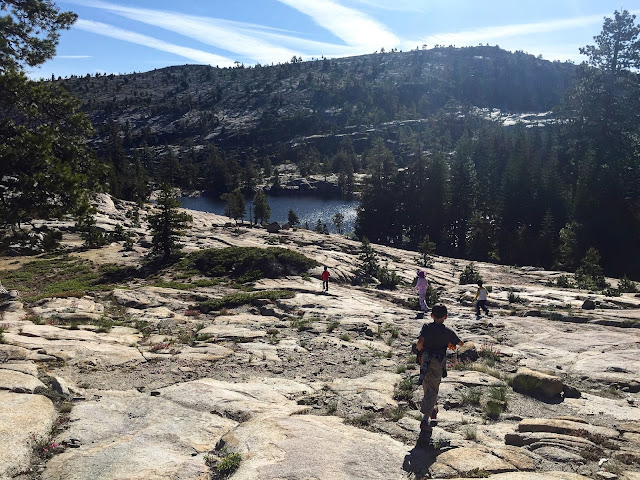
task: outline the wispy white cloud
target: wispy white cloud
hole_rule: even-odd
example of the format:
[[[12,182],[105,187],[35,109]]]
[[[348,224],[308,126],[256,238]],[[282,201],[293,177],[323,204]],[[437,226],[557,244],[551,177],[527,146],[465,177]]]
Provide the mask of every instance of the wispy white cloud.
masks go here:
[[[367,49],[367,51],[381,47],[394,47],[400,43],[399,38],[389,30],[386,26],[358,10],[346,7],[333,0],[277,0],[282,3],[293,8],[310,17],[319,25],[329,31],[349,45]]]
[[[352,0],[353,2],[382,10],[395,11],[421,12],[425,12],[425,4],[428,3],[424,0]]]
[[[85,31],[141,45],[158,50],[181,56],[199,63],[224,66],[232,66],[234,60],[204,51],[172,44],[152,37],[116,27],[105,23],[82,19],[78,19],[74,25],[74,27]]]
[[[356,47],[334,44],[285,35],[271,32],[254,30],[245,30],[250,34],[274,43],[287,45],[291,50],[297,51],[300,56],[308,59],[314,57],[319,58],[320,56],[331,57],[341,57],[355,55],[363,53],[362,50]]]
[[[270,29],[264,27],[208,17],[194,16],[176,12],[128,7],[101,1],[82,2],[86,6],[102,9],[133,20],[165,29],[196,40],[204,44],[214,46],[241,56],[266,63],[274,60],[281,61],[288,61],[292,56],[301,53],[292,49],[269,43],[254,36],[243,33],[241,27],[265,33]]]
[[[523,37],[529,35],[536,35],[553,32],[588,27],[602,23],[603,18],[611,15],[589,15],[565,19],[560,19],[541,22],[485,27],[477,29],[450,33],[442,33],[430,35],[418,41],[410,41],[404,43],[409,47],[417,43],[433,45],[435,44],[450,45],[471,45],[481,43],[494,43],[500,39],[514,37]],[[632,13],[640,12],[640,10],[632,11]]]
[[[261,63],[269,63],[275,61],[289,61],[294,55],[307,58],[323,56],[330,57],[346,56],[363,53],[362,48],[355,48],[349,45],[343,45],[306,39],[292,31],[267,26],[210,17],[188,15],[179,12],[137,8],[123,6],[101,0],[89,0],[81,3],[85,6],[97,8],[140,22],[167,30],[229,52],[240,57],[254,60]]]
[[[93,56],[91,55],[57,55],[56,58],[61,59],[84,59],[93,58]]]

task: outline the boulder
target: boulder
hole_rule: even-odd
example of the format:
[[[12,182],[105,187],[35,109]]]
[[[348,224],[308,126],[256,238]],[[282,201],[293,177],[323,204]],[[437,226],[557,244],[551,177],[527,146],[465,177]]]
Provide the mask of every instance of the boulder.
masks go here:
[[[583,303],[581,308],[584,310],[593,310],[596,308],[596,304],[594,300],[590,299],[586,299]]]
[[[513,390],[519,393],[535,397],[540,397],[546,399],[552,399],[559,396],[563,391],[563,382],[559,377],[532,370],[525,367],[521,367],[517,371],[512,383]]]
[[[10,370],[0,369],[0,390],[8,390],[21,393],[33,393],[38,387],[45,388],[47,387],[39,380],[35,377],[21,372]]]
[[[447,471],[451,470],[464,474],[475,471],[485,471],[491,473],[499,473],[513,471],[517,468],[510,463],[503,460],[489,452],[484,451],[479,448],[463,447],[446,451],[438,456],[435,463],[430,468],[431,474],[437,474],[442,470]],[[445,466],[444,470],[441,466]],[[436,478],[441,478],[437,475]]]
[[[466,341],[463,345],[458,347],[457,352],[457,356],[458,360],[464,362],[478,360],[479,356],[477,349],[474,343],[470,341]]]
[[[564,398],[580,398],[581,396],[581,392],[577,389],[568,385],[564,384],[566,385],[563,385],[563,394]]]
[[[518,427],[518,432],[544,432],[555,433],[589,439],[590,436],[593,437],[619,438],[619,432],[615,429],[559,418],[553,419],[533,418],[531,419],[525,419],[521,421]]]
[[[268,233],[278,233],[281,228],[279,223],[277,222],[273,222],[266,225],[265,228]]]

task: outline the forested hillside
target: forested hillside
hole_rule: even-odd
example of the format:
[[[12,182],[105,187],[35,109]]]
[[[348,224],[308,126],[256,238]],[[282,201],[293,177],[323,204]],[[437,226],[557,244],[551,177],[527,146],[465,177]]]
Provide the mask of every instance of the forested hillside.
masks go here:
[[[96,128],[96,145],[101,155],[113,164],[112,193],[129,198],[138,197],[147,172],[157,181],[164,181],[187,188],[205,189],[221,194],[240,187],[250,191],[263,169],[270,175],[270,165],[290,161],[301,166],[301,175],[330,171],[337,172],[363,169],[362,161],[352,156],[346,162],[344,152],[360,155],[371,148],[373,137],[381,136],[398,155],[406,149],[405,136],[432,134],[428,120],[445,112],[457,116],[461,108],[467,110],[472,106],[509,112],[540,112],[549,110],[560,101],[569,84],[574,65],[548,62],[520,52],[510,53],[493,46],[467,48],[439,48],[406,52],[391,52],[348,58],[302,62],[297,60],[281,65],[226,69],[191,65],[117,76],[90,75],[55,82],[83,101],[83,108]],[[439,126],[432,136],[441,136]]]

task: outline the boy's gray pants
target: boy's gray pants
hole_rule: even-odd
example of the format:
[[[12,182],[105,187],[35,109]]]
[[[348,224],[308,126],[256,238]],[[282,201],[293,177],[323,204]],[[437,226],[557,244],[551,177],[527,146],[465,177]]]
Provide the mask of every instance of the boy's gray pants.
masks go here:
[[[430,415],[432,412],[437,402],[437,397],[440,383],[442,378],[443,364],[434,358],[430,359],[428,370],[425,375],[422,383],[424,395],[421,404],[420,412],[426,415]]]

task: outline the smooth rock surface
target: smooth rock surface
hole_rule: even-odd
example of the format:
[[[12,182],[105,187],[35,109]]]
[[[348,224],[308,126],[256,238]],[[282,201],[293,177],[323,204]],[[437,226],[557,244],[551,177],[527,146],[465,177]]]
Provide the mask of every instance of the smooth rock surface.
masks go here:
[[[45,388],[45,385],[38,379],[34,376],[17,371],[3,369],[0,363],[0,390],[8,390],[21,393],[33,393],[36,388],[40,387]]]
[[[47,398],[40,395],[18,394],[4,391],[0,391],[0,479],[11,478],[29,467],[31,458],[33,442],[32,436],[39,439],[47,439],[57,414],[52,402]]]
[[[328,416],[299,415],[284,417],[270,417],[241,424],[224,439],[244,456],[239,470],[232,476],[234,480],[328,479],[337,480],[398,480],[408,478],[402,470],[402,459],[409,449],[401,442],[344,424],[340,419]]]
[[[80,448],[70,448],[50,460],[42,476],[43,480],[75,479],[116,480],[146,479],[209,480],[210,472],[204,461],[204,454],[213,448],[222,435],[235,425],[234,421],[204,412],[186,408],[162,397],[154,397],[134,392],[105,391],[97,401],[87,401],[76,406],[71,413],[70,428],[57,437],[60,442],[74,442]]]

